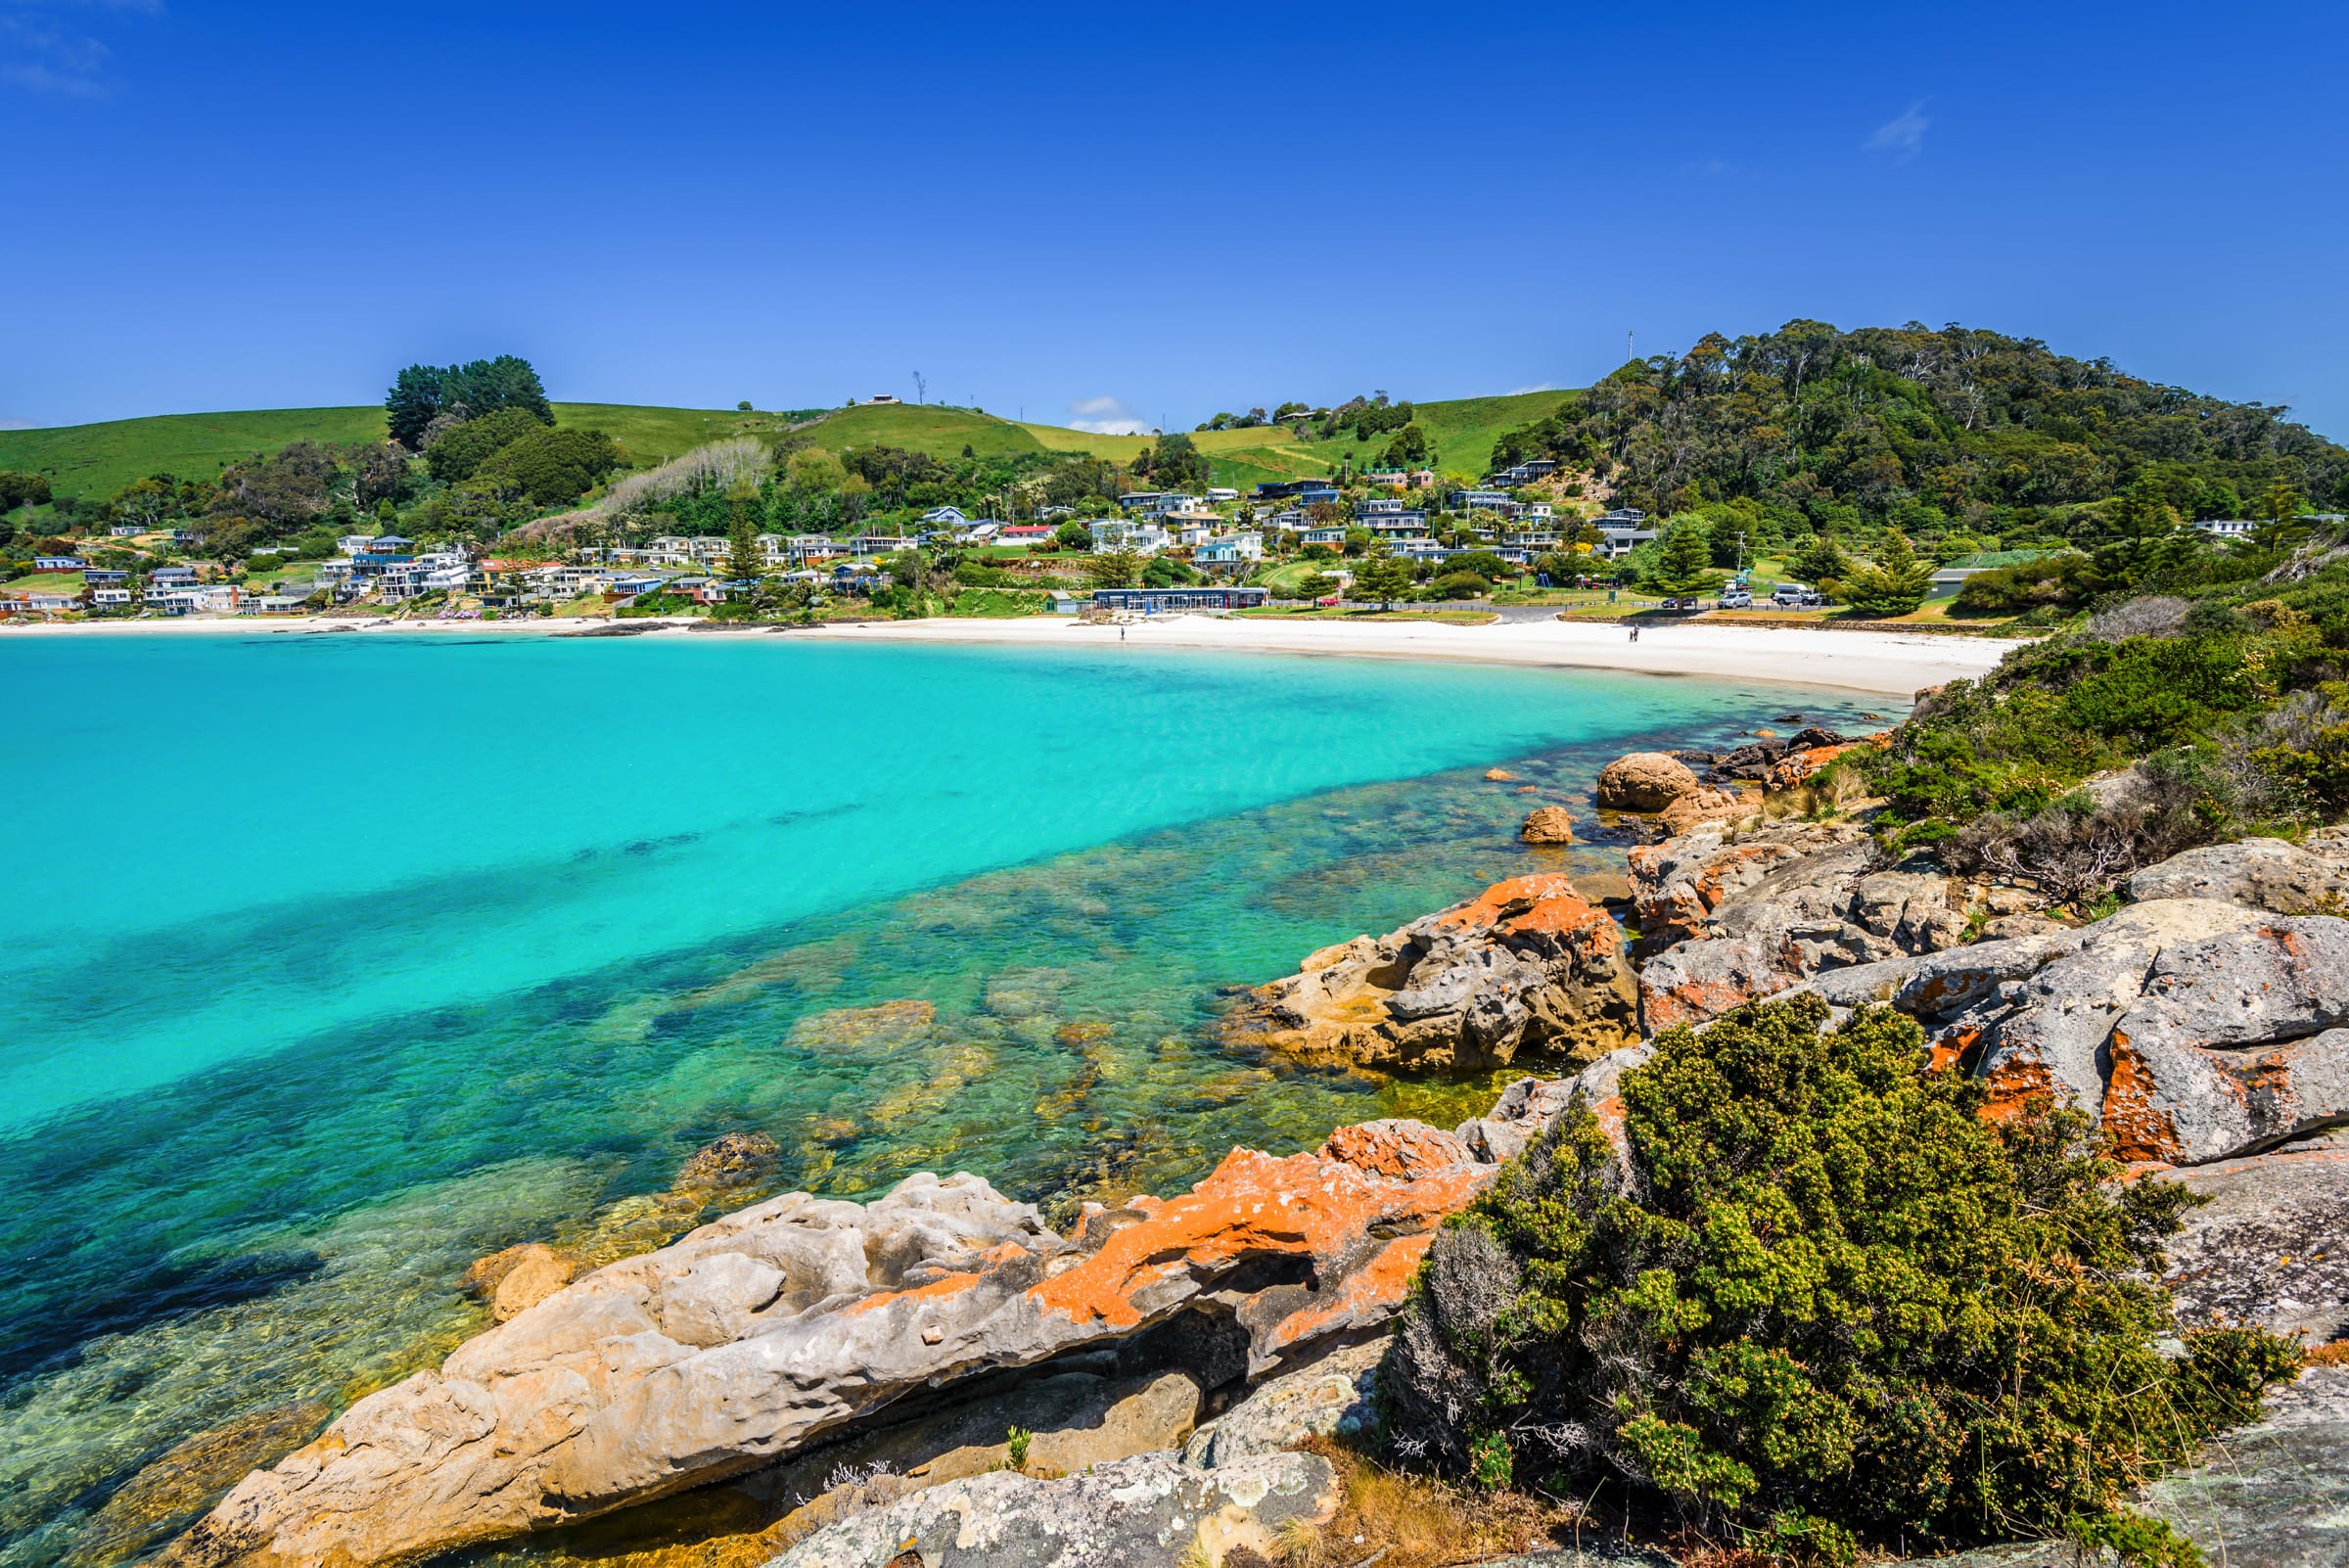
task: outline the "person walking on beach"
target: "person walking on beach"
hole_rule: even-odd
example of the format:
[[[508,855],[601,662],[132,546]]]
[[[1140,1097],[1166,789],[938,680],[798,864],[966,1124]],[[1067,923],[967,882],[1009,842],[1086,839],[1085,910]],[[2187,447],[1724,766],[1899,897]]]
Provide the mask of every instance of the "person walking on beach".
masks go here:
[[[1633,625],[1630,629],[1629,636],[1630,641],[1635,643],[1639,637],[1639,629],[1636,625]]]

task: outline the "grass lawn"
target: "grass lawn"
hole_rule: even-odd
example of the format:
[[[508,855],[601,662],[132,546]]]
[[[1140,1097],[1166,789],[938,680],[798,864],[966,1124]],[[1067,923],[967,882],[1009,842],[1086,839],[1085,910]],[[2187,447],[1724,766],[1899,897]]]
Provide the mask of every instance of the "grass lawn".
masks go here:
[[[80,572],[66,573],[34,573],[0,584],[0,594],[14,595],[31,593],[79,593],[85,585]]]
[[[1487,469],[1495,442],[1504,431],[1536,421],[1554,411],[1571,393],[1564,389],[1503,395],[1433,401],[1414,401],[1414,416],[1437,450],[1439,471],[1459,471],[1481,476]],[[1390,436],[1383,435],[1359,442],[1349,434],[1334,440],[1300,443],[1300,451],[1320,457],[1331,470],[1343,456],[1359,470],[1372,465]]]

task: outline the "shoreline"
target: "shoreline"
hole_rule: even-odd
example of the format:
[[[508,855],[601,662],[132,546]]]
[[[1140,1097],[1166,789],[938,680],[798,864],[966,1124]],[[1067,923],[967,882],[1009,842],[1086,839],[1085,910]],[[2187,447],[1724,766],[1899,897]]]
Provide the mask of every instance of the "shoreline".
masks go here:
[[[1753,680],[1909,698],[1921,688],[1983,674],[2021,640],[1811,628],[1692,625],[1646,627],[1635,644],[1616,625],[1545,621],[1461,626],[1436,623],[1272,622],[1185,615],[1114,625],[1041,616],[1009,620],[937,619],[791,626],[773,623],[707,630],[671,623],[625,635],[721,640],[782,636],[840,641],[1222,651],[1479,663]],[[20,626],[0,635],[0,644],[12,636],[107,635],[154,636],[397,634],[415,636],[555,636],[629,624],[599,618],[554,618],[508,622],[404,621],[303,617],[267,621],[227,619],[112,622]]]

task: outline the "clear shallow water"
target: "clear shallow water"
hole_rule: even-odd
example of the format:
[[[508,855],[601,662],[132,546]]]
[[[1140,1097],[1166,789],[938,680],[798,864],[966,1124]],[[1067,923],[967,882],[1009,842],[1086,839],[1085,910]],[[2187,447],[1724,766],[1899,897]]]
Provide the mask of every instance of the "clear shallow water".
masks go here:
[[[273,1408],[297,1428],[431,1360],[481,1322],[454,1283],[473,1257],[531,1237],[603,1251],[654,1244],[676,1223],[648,1206],[691,1149],[731,1129],[768,1131],[785,1150],[770,1188],[862,1196],[916,1169],[972,1169],[1038,1202],[1183,1185],[1236,1142],[1289,1150],[1361,1116],[1452,1112],[1460,1087],[1304,1070],[1221,1049],[1212,1030],[1221,988],[1264,981],[1324,942],[1394,925],[1501,874],[1604,861],[1607,850],[1529,851],[1512,834],[1530,805],[1574,798],[1629,740],[1721,736],[1793,705],[1832,722],[1817,694],[1571,672],[1231,656],[630,640],[448,642],[279,636],[161,641],[48,639],[0,644],[0,673],[39,741],[0,774],[0,804],[18,829],[19,897],[0,903],[0,1180],[19,1199],[0,1220],[0,1564],[126,1561],[205,1499],[204,1465],[241,1471],[233,1441],[173,1447]],[[1497,762],[1522,773],[1538,797],[1480,777]]]

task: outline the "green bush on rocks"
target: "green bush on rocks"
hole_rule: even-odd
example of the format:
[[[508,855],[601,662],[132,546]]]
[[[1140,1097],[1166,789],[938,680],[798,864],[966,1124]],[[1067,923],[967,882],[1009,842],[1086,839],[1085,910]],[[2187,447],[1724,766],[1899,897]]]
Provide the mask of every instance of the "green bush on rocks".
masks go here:
[[[1449,1472],[1589,1493],[1601,1477],[1670,1500],[1692,1526],[1740,1533],[1753,1549],[1797,1560],[1847,1560],[1861,1543],[1947,1543],[2044,1534],[2111,1514],[2128,1488],[2190,1456],[2212,1433],[2251,1416],[2263,1389],[2296,1364],[2290,1344],[2250,1328],[2190,1332],[2185,1357],[2167,1360],[2155,1346],[2172,1329],[2167,1293],[2151,1281],[2187,1195],[2163,1181],[2117,1184],[2079,1114],[2041,1105],[1998,1126],[1982,1120],[1983,1087],[1958,1073],[1929,1071],[1917,1024],[1886,1009],[1864,1009],[1831,1033],[1825,1003],[1808,996],[1739,1009],[1698,1036],[1683,1028],[1660,1036],[1653,1059],[1622,1080],[1622,1145],[1586,1110],[1560,1118],[1432,1248],[1382,1374],[1401,1456]]]

